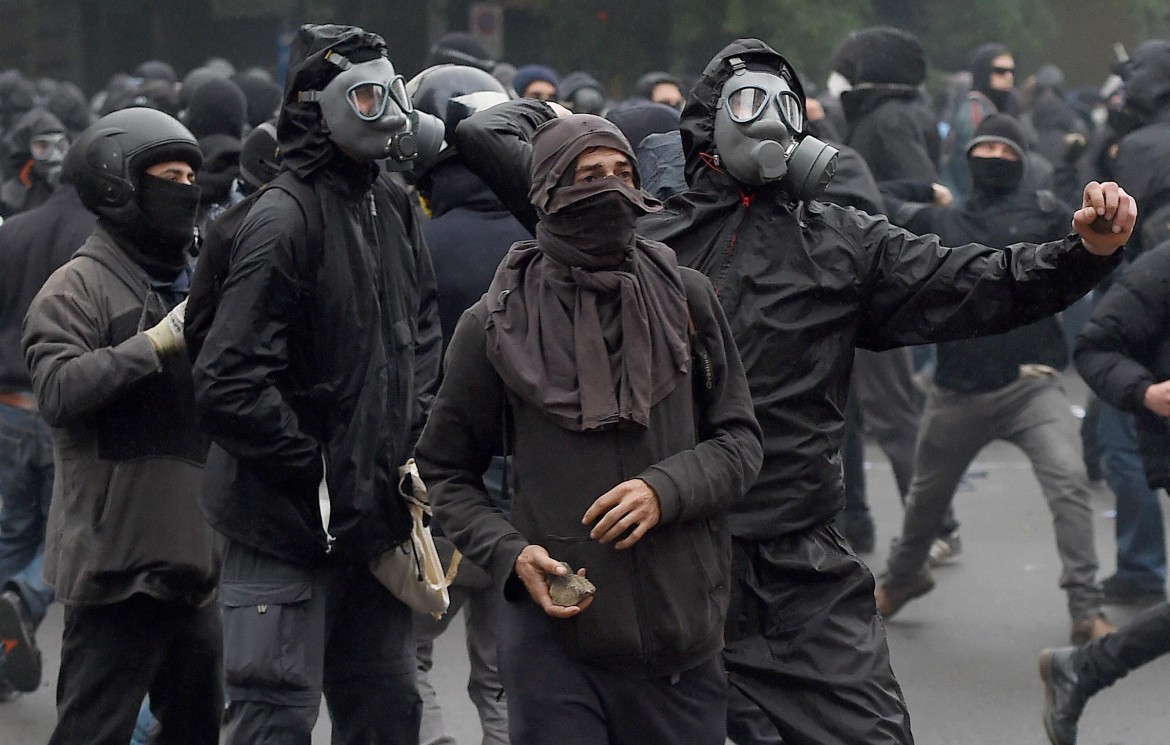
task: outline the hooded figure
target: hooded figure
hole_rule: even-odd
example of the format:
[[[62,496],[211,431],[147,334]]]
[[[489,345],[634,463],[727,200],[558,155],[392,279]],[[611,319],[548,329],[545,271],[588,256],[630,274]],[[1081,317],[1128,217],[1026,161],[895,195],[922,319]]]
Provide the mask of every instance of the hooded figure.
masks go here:
[[[322,694],[329,703],[337,741],[418,742],[420,700],[414,685],[414,656],[406,653],[412,611],[375,578],[369,565],[410,538],[412,519],[398,493],[398,469],[410,456],[428,410],[439,367],[441,347],[433,274],[411,199],[399,182],[383,175],[379,162],[407,156],[422,130],[380,36],[348,25],[303,25],[291,45],[284,101],[276,129],[285,172],[255,198],[235,235],[230,267],[193,371],[197,407],[211,439],[202,507],[209,521],[226,539],[221,598],[224,608],[228,743],[308,741]],[[300,641],[297,655],[283,655],[285,633]],[[320,518],[320,496],[328,495],[330,518],[327,531]],[[282,623],[267,623],[274,611]]]
[[[33,109],[24,114],[4,136],[3,149],[8,159],[7,171],[16,174],[0,185],[0,216],[5,217],[43,204],[57,187],[70,140],[65,127],[58,118],[45,109]]]
[[[848,79],[853,87],[841,93],[840,100],[849,128],[844,141],[865,159],[877,182],[909,179],[931,181],[937,180],[936,166],[940,146],[936,120],[930,109],[922,102],[920,88],[926,77],[926,61],[921,44],[915,36],[903,30],[885,27],[873,27],[854,32],[845,38],[834,53],[834,69]]]
[[[214,218],[227,206],[233,183],[239,175],[240,161],[247,103],[243,91],[228,78],[214,78],[199,86],[192,95],[184,117],[188,127],[197,138],[205,159],[198,175],[198,181],[202,191],[201,222]]]
[[[1147,216],[1170,204],[1170,40],[1151,40],[1136,48],[1129,60],[1120,66],[1124,89],[1124,104],[1120,114],[1111,116],[1110,123],[1122,134],[1113,163],[1113,176],[1138,202]],[[1136,248],[1152,248],[1142,242]]]
[[[952,115],[940,160],[940,174],[943,182],[952,192],[957,202],[969,197],[972,191],[971,175],[968,169],[967,146],[974,131],[986,117],[998,112],[1019,116],[1021,103],[1014,87],[1015,66],[1010,50],[1002,44],[989,43],[979,47],[973,52],[968,66],[971,74],[971,89]],[[1033,176],[1040,180],[1040,169],[1049,170],[1051,166],[1036,162]],[[1007,59],[1010,63],[1001,67],[996,64]]]
[[[997,43],[988,43],[979,47],[972,53],[968,67],[972,77],[972,90],[986,97],[996,110],[1016,116],[1019,112],[1019,98],[1013,86],[996,85],[993,79],[996,75],[1003,76],[1004,72],[996,68],[995,61],[1003,57],[1012,57],[1011,52],[1005,45]],[[1009,67],[1014,77],[1014,63]]]
[[[553,118],[533,133],[528,197],[539,218],[535,240],[516,244],[505,257],[486,295],[462,316],[449,346],[443,384],[416,454],[442,529],[473,562],[507,578],[500,623],[499,670],[509,701],[509,727],[513,742],[554,743],[561,737],[546,722],[567,726],[580,742],[609,742],[621,730],[623,742],[679,742],[720,745],[726,741],[726,680],[718,661],[728,562],[723,512],[759,466],[759,432],[750,416],[745,380],[709,283],[695,272],[679,268],[669,247],[637,236],[636,217],[658,210],[658,203],[639,188],[633,149],[613,124],[593,115]],[[509,422],[515,490],[510,517],[494,508],[479,478],[502,418]],[[568,580],[562,561],[586,575],[597,591],[563,599],[549,584]],[[526,100],[520,108],[546,105]],[[621,528],[607,527],[621,516]]]

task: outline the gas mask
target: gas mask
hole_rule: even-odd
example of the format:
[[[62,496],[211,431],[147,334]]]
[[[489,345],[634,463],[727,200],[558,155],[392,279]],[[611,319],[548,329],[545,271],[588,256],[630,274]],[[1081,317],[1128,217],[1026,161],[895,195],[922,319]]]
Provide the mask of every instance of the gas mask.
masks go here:
[[[715,115],[714,142],[720,165],[739,182],[753,186],[783,180],[786,189],[799,199],[813,199],[822,191],[834,173],[837,150],[813,137],[804,135],[803,103],[788,83],[776,74],[748,70],[740,58],[731,58],[732,76],[723,87]]]
[[[70,144],[67,134],[59,132],[51,132],[32,136],[29,148],[32,158],[32,171],[45,182],[55,187],[59,181],[65,157]]]
[[[331,140],[345,153],[356,160],[369,161],[388,159],[390,165],[405,170],[421,150],[438,149],[442,142],[443,126],[435,117],[414,111],[402,77],[396,74],[390,61],[382,57],[356,64],[338,54],[330,54],[327,58],[343,70],[320,91],[302,91],[297,98],[302,101],[314,101],[319,104]]]

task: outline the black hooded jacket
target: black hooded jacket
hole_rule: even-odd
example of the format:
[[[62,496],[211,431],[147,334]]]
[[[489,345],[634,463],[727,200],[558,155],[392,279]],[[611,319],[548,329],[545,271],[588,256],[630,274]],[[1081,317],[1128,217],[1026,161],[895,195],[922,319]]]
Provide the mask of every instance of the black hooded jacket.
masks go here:
[[[215,442],[206,465],[203,510],[214,527],[232,539],[288,560],[312,565],[330,554],[361,563],[404,541],[412,521],[397,494],[397,469],[411,454],[433,396],[441,348],[433,272],[411,200],[399,182],[380,174],[377,165],[352,161],[333,145],[320,126],[317,104],[298,102],[298,91],[320,89],[339,69],[323,57],[330,48],[346,55],[384,52],[382,38],[349,27],[306,26],[297,34],[278,132],[285,166],[314,190],[320,205],[324,236],[313,236],[294,196],[274,188],[261,193],[239,228],[216,316],[194,367],[197,407]],[[331,508],[331,544],[321,524],[317,487],[326,472]]]
[[[1149,386],[1170,378],[1170,242],[1165,242],[1147,251],[1123,271],[1097,304],[1089,321],[1078,338],[1075,350],[1075,366],[1086,382],[1101,398],[1116,407],[1134,414],[1140,451],[1148,483],[1153,488],[1170,488],[1170,420],[1157,415],[1144,406],[1144,395]]]
[[[1133,108],[1141,125],[1121,137],[1113,164],[1113,177],[1137,202],[1141,210],[1135,235],[1140,233],[1146,215],[1151,215],[1170,202],[1170,41],[1154,40],[1143,44],[1136,49],[1122,71],[1126,92],[1127,108]]]
[[[747,57],[792,72],[787,62],[761,41],[741,40],[728,45],[708,66],[688,99],[681,122],[691,190],[668,201],[663,212],[642,219],[639,230],[675,248],[683,264],[699,269],[712,279],[739,346],[764,434],[765,461],[758,481],[731,514],[732,533],[744,538],[766,539],[830,521],[843,504],[839,449],[854,346],[876,350],[997,332],[1040,319],[1070,304],[1119,262],[1090,255],[1075,236],[1042,245],[1017,245],[1002,251],[974,244],[946,250],[935,236],[916,237],[881,218],[829,204],[796,202],[774,185],[749,192],[729,176],[713,168],[700,156],[712,150],[715,106],[730,69],[725,60],[731,56]]]
[[[764,437],[764,463],[755,486],[735,505],[730,520],[733,536],[761,541],[829,522],[844,503],[839,452],[854,346],[875,350],[996,333],[1038,320],[1073,303],[1119,263],[1120,257],[1099,258],[1085,250],[1076,236],[1041,245],[1020,244],[1001,251],[974,243],[947,250],[934,235],[920,237],[858,210],[820,202],[798,203],[774,183],[750,192],[730,176],[710,165],[716,105],[731,70],[725,59],[734,56],[763,63],[795,80],[797,75],[785,59],[761,41],[746,38],[726,46],[708,66],[688,98],[680,124],[690,190],[668,200],[661,212],[639,219],[638,233],[674,248],[681,263],[705,273],[713,283],[740,349]],[[527,201],[532,132],[555,114],[540,101],[514,101],[475,114],[460,124],[454,138],[467,163],[526,225],[535,225],[535,212]]]
[[[914,36],[898,29],[879,27],[858,31],[846,38],[836,53],[835,66],[853,83],[853,88],[842,93],[841,102],[849,128],[845,141],[864,158],[877,182],[912,179],[937,181],[937,164],[940,153],[940,141],[935,115],[922,101],[918,88],[925,80],[926,64],[922,46]]]

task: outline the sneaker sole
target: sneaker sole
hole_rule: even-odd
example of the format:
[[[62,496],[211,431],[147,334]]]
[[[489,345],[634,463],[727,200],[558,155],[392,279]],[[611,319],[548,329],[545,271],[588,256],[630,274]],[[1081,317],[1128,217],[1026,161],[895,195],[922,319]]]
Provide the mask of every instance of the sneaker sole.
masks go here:
[[[1039,672],[1045,688],[1045,707],[1043,715],[1044,728],[1051,745],[1060,745],[1051,724],[1051,712],[1054,704],[1053,699],[1052,661],[1053,649],[1044,649],[1041,654],[1039,660]]]
[[[23,692],[33,692],[39,687],[41,679],[41,657],[20,616],[19,610],[9,602],[0,600],[0,637],[3,641],[4,651],[4,672],[9,681],[16,690]]]

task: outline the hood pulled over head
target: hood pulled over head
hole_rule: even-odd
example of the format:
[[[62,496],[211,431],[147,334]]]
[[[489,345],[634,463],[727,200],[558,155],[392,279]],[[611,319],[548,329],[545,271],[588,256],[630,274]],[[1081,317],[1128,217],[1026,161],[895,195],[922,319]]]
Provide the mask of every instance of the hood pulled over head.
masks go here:
[[[699,173],[708,169],[702,156],[713,151],[714,145],[715,117],[724,86],[733,73],[729,60],[738,57],[754,69],[767,69],[785,80],[803,104],[805,95],[795,69],[786,59],[765,43],[757,39],[738,39],[724,47],[708,64],[689,94],[681,115],[680,128],[686,162],[686,174],[688,183],[694,186]]]
[[[603,178],[586,184],[572,185],[573,170],[579,157],[588,150],[601,147],[617,150],[627,157],[636,175],[637,159],[632,147],[615,124],[598,116],[586,114],[576,114],[551,120],[538,130],[533,140],[532,175],[529,198],[541,216],[552,215],[569,205],[606,191],[619,191],[643,214],[660,210],[660,203],[640,188],[631,187],[618,178]]]
[[[334,55],[340,55],[355,64],[386,57],[387,45],[382,37],[353,26],[304,24],[298,31],[291,47],[289,61],[289,72],[277,127],[278,138],[285,165],[303,178],[312,174],[331,161],[338,153],[323,124],[319,103],[301,100],[301,91],[322,91],[343,69],[329,59]]]

